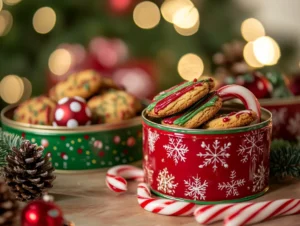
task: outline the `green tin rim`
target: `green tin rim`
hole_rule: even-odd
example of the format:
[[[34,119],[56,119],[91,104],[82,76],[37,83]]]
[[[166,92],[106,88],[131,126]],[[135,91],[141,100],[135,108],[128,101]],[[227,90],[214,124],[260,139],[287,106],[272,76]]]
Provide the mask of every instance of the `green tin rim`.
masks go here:
[[[150,189],[152,193],[159,197],[172,200],[187,202],[194,203],[198,205],[204,205],[219,204],[232,203],[236,203],[243,202],[255,199],[263,195],[269,190],[269,186],[262,191],[256,194],[249,196],[243,198],[230,200],[212,201],[198,201],[181,198],[178,198],[162,194],[152,189],[152,188]]]
[[[263,119],[264,117],[264,121],[254,125],[250,125],[248,126],[235,128],[227,129],[209,130],[211,129],[194,129],[180,128],[176,128],[165,125],[159,124],[148,119],[146,115],[146,108],[142,113],[143,122],[152,127],[169,132],[179,133],[184,134],[199,134],[203,135],[212,134],[232,134],[250,131],[253,130],[260,129],[267,126],[271,123],[272,117],[272,116],[271,112],[264,108],[261,108],[262,116]],[[236,107],[240,108],[241,108],[242,104],[231,104],[227,105],[224,109],[235,109],[236,111]]]
[[[100,124],[85,126],[80,126],[76,128],[61,127],[57,127],[40,125],[35,125],[24,123],[17,122],[13,120],[6,117],[6,113],[8,112],[17,106],[18,105],[12,105],[5,107],[1,112],[1,120],[2,124],[15,129],[28,132],[46,134],[44,133],[51,134],[69,134],[86,133],[106,131],[119,129],[126,128],[134,126],[141,125],[143,119],[139,116],[135,116],[137,117],[131,119],[125,120],[121,122],[112,123]]]

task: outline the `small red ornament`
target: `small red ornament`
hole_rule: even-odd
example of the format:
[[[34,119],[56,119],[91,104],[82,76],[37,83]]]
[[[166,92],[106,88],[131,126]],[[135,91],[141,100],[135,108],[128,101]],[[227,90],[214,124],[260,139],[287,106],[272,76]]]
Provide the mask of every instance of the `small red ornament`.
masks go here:
[[[58,101],[58,103],[54,112],[54,119],[53,126],[66,126],[70,128],[73,128],[78,126],[89,125],[91,124],[91,112],[86,103],[84,99],[80,97],[65,97]]]
[[[243,76],[238,76],[236,80],[236,83],[243,86],[251,91],[258,99],[265,98],[270,98],[272,93],[273,88],[272,85],[267,78],[266,78],[259,72],[253,72],[252,74]]]
[[[62,226],[64,222],[63,214],[60,208],[57,206],[48,198],[50,196],[44,196],[45,200],[38,200],[30,202],[23,210],[21,216],[21,226]]]
[[[114,14],[121,15],[125,15],[123,14],[129,13],[132,8],[133,4],[136,0],[108,0],[108,4],[110,11]]]

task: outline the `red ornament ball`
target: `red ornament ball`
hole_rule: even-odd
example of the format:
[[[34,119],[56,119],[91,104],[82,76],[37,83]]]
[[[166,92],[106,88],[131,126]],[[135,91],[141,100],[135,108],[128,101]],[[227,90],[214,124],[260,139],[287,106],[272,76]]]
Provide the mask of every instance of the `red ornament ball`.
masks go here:
[[[74,128],[78,126],[89,125],[91,124],[91,112],[83,98],[75,96],[76,97],[65,97],[58,101],[58,103],[54,112],[54,119],[53,126],[65,126],[70,128]]]
[[[243,86],[251,91],[258,99],[265,98],[270,98],[272,93],[273,87],[269,80],[263,76],[264,75],[259,72],[254,72],[250,75],[250,79],[246,77],[249,75],[243,76],[239,76],[236,81],[236,83]]]
[[[53,202],[46,202],[42,200],[31,201],[22,211],[21,218],[22,226],[62,226],[64,221],[63,216],[63,214],[60,208],[56,206]]]

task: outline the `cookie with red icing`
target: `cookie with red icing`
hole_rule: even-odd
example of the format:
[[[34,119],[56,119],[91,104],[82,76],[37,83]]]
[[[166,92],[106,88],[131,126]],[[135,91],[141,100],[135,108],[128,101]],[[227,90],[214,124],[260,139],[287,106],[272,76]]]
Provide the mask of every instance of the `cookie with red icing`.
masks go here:
[[[222,105],[222,99],[215,93],[217,92],[212,92],[207,95],[194,104],[188,109],[182,113],[180,113],[170,117],[168,117],[162,120],[162,124],[174,127],[195,128],[196,128],[203,124],[207,121],[214,117],[217,112],[221,109]]]
[[[246,126],[257,120],[258,116],[257,115],[254,111],[250,110],[245,110],[237,112],[233,112],[224,116],[219,117],[211,120],[204,125],[203,128],[208,129],[224,129],[240,127]]]
[[[56,105],[57,104],[50,99],[50,98],[44,96],[40,96],[28,100],[19,105],[16,109],[15,109],[13,118],[14,120],[19,122],[31,124],[48,125],[52,125],[54,112]]]
[[[210,90],[214,87],[214,82],[212,79],[198,80],[196,79],[193,81],[184,82],[169,89],[160,93],[154,97],[152,103],[147,107],[146,112],[151,117],[161,118],[173,115],[186,109],[193,105],[196,102],[208,94]]]

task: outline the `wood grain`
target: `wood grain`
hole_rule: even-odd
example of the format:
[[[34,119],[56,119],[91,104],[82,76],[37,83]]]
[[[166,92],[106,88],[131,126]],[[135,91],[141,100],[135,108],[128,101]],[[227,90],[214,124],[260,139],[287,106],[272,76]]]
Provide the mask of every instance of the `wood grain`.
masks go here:
[[[107,189],[105,183],[105,171],[101,172],[95,173],[69,174],[58,174],[51,193],[55,198],[56,203],[61,207],[67,219],[73,221],[78,226],[102,226],[106,225],[115,226],[119,225],[126,226],[175,226],[179,225],[188,226],[194,226],[199,224],[191,217],[173,217],[163,216],[147,212],[138,205],[136,197],[136,182],[130,182],[128,192],[121,194],[115,194]],[[285,198],[300,198],[300,181],[291,181],[283,184],[272,184],[269,192],[264,196],[254,201],[274,200]],[[255,225],[272,226],[281,226],[285,225],[292,226],[300,225],[300,215],[293,215],[279,218]],[[216,223],[211,226],[221,226],[223,223]]]

